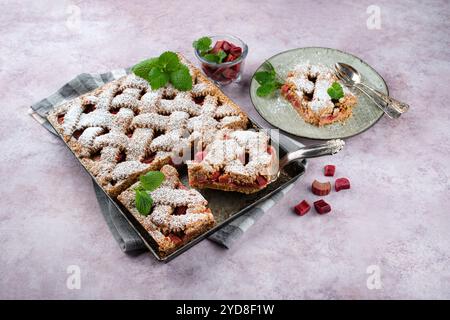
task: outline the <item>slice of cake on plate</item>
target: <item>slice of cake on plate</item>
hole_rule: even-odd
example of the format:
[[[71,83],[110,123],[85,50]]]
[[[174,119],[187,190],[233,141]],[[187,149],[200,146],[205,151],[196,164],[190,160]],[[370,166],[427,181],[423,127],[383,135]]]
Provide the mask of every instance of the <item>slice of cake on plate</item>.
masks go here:
[[[343,97],[337,100],[333,100],[328,93],[328,90],[335,82],[340,83],[332,70],[322,65],[299,64],[293,70],[289,72],[285,83],[281,89],[281,94],[286,98],[305,121],[317,126],[321,126],[338,122],[343,122],[352,115],[352,109],[357,103],[356,97],[343,85]]]

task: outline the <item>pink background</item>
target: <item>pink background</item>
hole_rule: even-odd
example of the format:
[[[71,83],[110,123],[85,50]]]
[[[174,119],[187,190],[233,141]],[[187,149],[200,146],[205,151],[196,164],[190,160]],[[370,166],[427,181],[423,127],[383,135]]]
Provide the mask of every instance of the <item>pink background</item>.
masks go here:
[[[278,1],[227,1],[220,5],[207,1],[139,1],[20,1],[2,1],[0,13],[0,84],[1,90],[0,165],[0,298],[324,298],[450,298],[450,214],[449,197],[450,121],[449,95],[450,55],[449,48],[450,10],[448,1],[375,1]],[[191,42],[203,34],[234,33],[249,44],[249,52],[243,86],[229,86],[224,91],[264,125],[249,101],[248,79],[263,60],[279,52],[297,47],[322,46],[344,50],[359,56],[379,71],[386,80],[393,96],[410,103],[411,111],[396,122],[383,117],[371,130],[348,140],[345,150],[333,158],[311,160],[307,173],[289,194],[243,236],[240,243],[227,251],[211,242],[204,241],[168,264],[159,264],[148,253],[135,256],[123,254],[112,237],[100,213],[89,176],[64,145],[25,113],[31,104],[52,93],[65,82],[82,72],[102,72],[131,65],[145,57],[157,55],[167,49],[182,52],[194,62]],[[303,199],[316,200],[307,187],[316,178],[322,179],[322,166],[328,163],[337,164],[337,176],[351,179],[353,189],[326,196],[333,209],[330,215],[320,216],[312,212],[302,218],[293,214],[290,208]],[[373,3],[381,8],[381,30],[368,30],[366,8]],[[68,265],[78,265],[81,269],[81,290],[69,290],[66,286]],[[382,288],[370,291],[366,284],[370,264],[380,266]]]

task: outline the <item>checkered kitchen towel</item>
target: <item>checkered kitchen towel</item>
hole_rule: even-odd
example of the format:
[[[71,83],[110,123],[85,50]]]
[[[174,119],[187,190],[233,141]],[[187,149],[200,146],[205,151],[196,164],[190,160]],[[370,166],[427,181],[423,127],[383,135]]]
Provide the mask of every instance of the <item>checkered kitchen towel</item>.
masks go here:
[[[127,74],[130,69],[118,69],[107,73],[99,74],[82,73],[59,89],[56,93],[32,105],[30,109],[30,114],[40,123],[51,132],[56,135],[58,135],[46,119],[48,112],[58,105],[62,103],[92,90],[106,83],[119,78]],[[110,201],[96,183],[93,183],[98,202],[107,224],[115,238],[124,252],[128,252],[146,248],[142,240],[122,215]],[[250,227],[266,212],[288,192],[292,189],[293,185],[291,183],[289,186],[253,208],[249,212],[234,220],[210,236],[209,239],[228,248]],[[298,149],[304,145],[290,138],[280,134],[280,144],[289,151]]]

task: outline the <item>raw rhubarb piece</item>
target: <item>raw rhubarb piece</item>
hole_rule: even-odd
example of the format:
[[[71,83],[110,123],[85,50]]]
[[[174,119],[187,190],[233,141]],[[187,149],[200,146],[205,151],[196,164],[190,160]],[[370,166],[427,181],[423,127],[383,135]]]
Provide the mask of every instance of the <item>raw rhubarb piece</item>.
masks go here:
[[[236,58],[237,57],[231,54],[229,54],[224,61],[226,62],[230,62],[235,60]]]
[[[231,44],[229,42],[225,41],[223,41],[222,46],[221,45],[223,52],[224,50],[227,54],[229,52],[231,48]]]
[[[294,207],[294,211],[295,211],[297,215],[302,216],[309,212],[310,208],[311,208],[309,204],[306,200],[304,200],[298,204]]]
[[[320,214],[325,214],[330,212],[331,210],[331,206],[322,199],[321,200],[315,201],[314,204],[315,210]]]
[[[346,178],[337,178],[335,182],[335,188],[336,192],[337,192],[341,191],[339,190],[350,189],[350,183],[348,179]]]
[[[314,181],[311,188],[313,193],[316,195],[320,196],[324,196],[329,194],[331,190],[331,184],[330,182],[326,182],[322,183],[316,180],[314,180]]]
[[[196,153],[194,158],[196,162],[201,162],[205,158],[207,153],[205,152],[207,151],[200,151]]]
[[[237,72],[231,68],[228,68],[223,71],[223,76],[228,79],[232,79],[236,78],[237,74]]]
[[[236,47],[235,45],[235,47],[230,49],[230,54],[236,57],[239,57],[242,53],[242,48],[240,47]]]
[[[232,67],[230,68],[232,68],[237,72],[239,72],[241,67],[241,63],[239,63],[237,64]]]
[[[219,52],[219,50],[222,50],[222,46],[224,42],[225,41],[220,40],[216,42],[216,43],[211,51],[211,53],[215,53],[214,54]]]
[[[333,165],[326,165],[324,168],[324,175],[327,176],[334,176],[335,172],[335,166]]]

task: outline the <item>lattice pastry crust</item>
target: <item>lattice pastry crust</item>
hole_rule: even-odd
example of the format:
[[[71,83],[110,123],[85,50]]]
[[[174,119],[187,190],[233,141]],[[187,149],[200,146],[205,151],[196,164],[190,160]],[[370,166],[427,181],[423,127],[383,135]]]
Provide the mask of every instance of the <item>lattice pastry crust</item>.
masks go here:
[[[149,171],[159,169],[165,164],[171,163],[173,157],[185,157],[190,158],[189,154],[193,146],[202,148],[211,142],[216,132],[224,128],[237,129],[245,129],[248,123],[246,115],[210,81],[180,55],[181,62],[188,66],[194,82],[193,90],[186,92],[180,92],[170,86],[153,91],[146,81],[132,74],[123,77],[66,103],[58,107],[49,114],[48,119],[87,169],[110,195],[115,197],[137,180],[139,176]]]
[[[342,122],[352,115],[352,109],[357,103],[356,97],[341,83],[344,90],[344,97],[335,102],[333,102],[327,92],[328,88],[335,82],[340,82],[329,67],[321,65],[313,65],[309,64],[299,64],[289,73],[286,82],[281,91],[283,96],[289,101],[306,122],[319,126],[337,122]]]
[[[162,166],[161,172],[166,176],[165,180],[159,188],[149,193],[154,201],[152,210],[148,216],[144,216],[139,213],[135,206],[135,188],[139,183],[133,185],[118,196],[118,200],[127,208],[152,237],[157,243],[159,250],[162,255],[166,255],[178,248],[209,229],[214,225],[214,218],[209,208],[207,208],[207,200],[197,191],[193,189],[188,189],[180,182],[176,168],[169,165]]]

